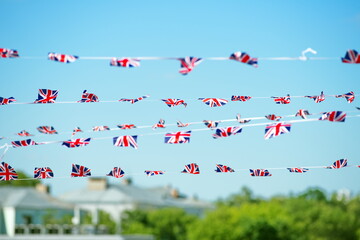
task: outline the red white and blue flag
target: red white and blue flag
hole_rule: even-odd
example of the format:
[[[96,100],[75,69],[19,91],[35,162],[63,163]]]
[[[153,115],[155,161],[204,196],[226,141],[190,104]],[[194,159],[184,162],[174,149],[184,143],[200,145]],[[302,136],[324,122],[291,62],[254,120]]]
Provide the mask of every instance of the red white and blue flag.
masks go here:
[[[14,97],[12,97],[6,98],[0,97],[0,105],[6,105],[16,101]]]
[[[23,147],[32,145],[36,145],[38,144],[34,141],[30,139],[25,139],[27,140],[13,141],[11,142],[14,148],[15,147]]]
[[[66,141],[65,141],[61,144],[69,148],[72,148],[85,146],[89,144],[91,140],[91,138],[81,138],[77,139],[73,139]]]
[[[76,127],[73,131],[72,135],[73,137],[76,133],[80,132],[84,132],[79,128],[81,127]]]
[[[181,67],[179,71],[182,75],[186,75],[194,69],[195,67],[196,66],[201,63],[202,59],[201,58],[193,57],[184,57],[186,58],[181,58],[177,59],[180,61],[180,67]]]
[[[266,169],[249,169],[251,177],[252,176],[272,176],[272,174],[270,174],[270,172]]]
[[[123,147],[132,147],[136,149],[138,148],[137,141],[137,135],[133,135],[135,136],[124,136],[114,137],[113,140],[113,144],[114,146]]]
[[[200,174],[199,166],[195,163],[193,163],[185,165],[185,166],[184,170],[180,173],[198,174]]]
[[[82,99],[79,101],[77,102],[99,102],[98,98],[95,94],[91,93],[87,93],[87,90],[84,90],[82,95]]]
[[[206,126],[209,128],[216,128],[220,122],[218,121],[204,120],[203,121],[203,122],[205,125]]]
[[[360,63],[360,56],[356,50],[348,50],[346,53],[345,57],[341,59],[343,63],[358,64]]]
[[[165,136],[165,143],[170,144],[179,144],[186,143],[190,142],[191,131],[178,131],[180,132],[170,133],[166,133]]]
[[[344,98],[346,99],[348,103],[352,103],[354,101],[355,97],[355,95],[353,91],[350,91],[350,92],[343,94],[334,96],[337,98]]]
[[[304,173],[310,170],[306,168],[286,168],[290,171],[288,172],[300,173]]]
[[[34,178],[36,179],[40,179],[53,178],[54,176],[54,174],[51,168],[49,167],[42,167],[38,168],[36,167],[34,171]]]
[[[180,127],[186,127],[190,125],[190,123],[182,123],[181,121],[177,121],[177,126]]]
[[[241,119],[241,115],[239,114],[237,114],[236,117],[236,121],[241,124],[243,124],[247,123],[251,121],[251,119]]]
[[[315,103],[319,103],[324,101],[325,100],[325,96],[323,92],[323,90],[319,96],[304,96],[306,97],[314,100]]]
[[[235,134],[241,133],[242,129],[241,127],[227,127],[225,128],[217,128],[214,134],[212,135],[214,139],[226,137],[228,137],[232,135],[237,135]]]
[[[219,107],[227,104],[228,102],[228,100],[217,98],[198,98],[198,100],[200,100],[211,107]]]
[[[234,95],[231,97],[231,101],[239,101],[244,102],[249,100],[253,97],[249,96],[238,96]]]
[[[345,122],[346,117],[346,113],[341,111],[334,111],[330,112],[327,112],[323,113],[323,115],[318,119],[321,120],[327,120],[333,122]]]
[[[23,130],[18,133],[16,134],[23,137],[25,137],[34,136],[25,130]]]
[[[165,120],[161,119],[160,119],[158,123],[153,125],[152,127],[153,129],[160,128],[165,128]]]
[[[169,107],[179,106],[180,105],[184,105],[185,108],[187,106],[187,102],[186,104],[185,101],[181,99],[162,99],[163,102]]]
[[[247,64],[252,65],[250,66],[258,67],[258,59],[256,58],[251,58],[247,53],[243,52],[235,52],[230,55],[229,59],[241,62]]]
[[[133,124],[120,124],[118,125],[117,126],[117,127],[124,130],[127,129],[132,129],[137,127]]]
[[[91,176],[91,169],[88,168],[84,166],[76,164],[72,164],[72,168],[71,177],[86,177]]]
[[[58,91],[58,90],[43,89],[39,89],[38,98],[33,102],[36,103],[55,103],[56,97],[57,99]]]
[[[140,61],[139,59],[129,58],[112,58],[110,62],[110,66],[124,67],[126,68],[139,67],[140,65]]]
[[[266,115],[265,118],[269,120],[278,121],[282,118],[281,116],[277,116],[274,114],[268,114],[270,115]]]
[[[269,139],[278,136],[282,134],[289,133],[291,128],[291,124],[289,123],[273,123],[275,124],[267,125],[265,129],[265,134],[264,138],[267,139]]]
[[[120,178],[124,177],[125,173],[120,167],[114,167],[113,170],[110,171],[109,174],[105,175],[108,176],[114,177],[116,178]]]
[[[13,49],[0,48],[0,57],[3,58],[12,58],[19,57],[18,51]]]
[[[345,167],[347,167],[347,159],[341,159],[336,161],[333,163],[334,164],[325,168],[329,169],[337,169]]]
[[[107,126],[95,126],[91,129],[94,131],[108,131],[111,129]]]
[[[41,133],[48,134],[58,134],[58,133],[54,128],[53,126],[40,126],[36,129]]]
[[[295,115],[296,117],[299,116],[303,119],[305,119],[308,117],[305,117],[311,114],[308,112],[308,110],[301,109],[299,110],[298,111]]]
[[[48,54],[48,59],[54,61],[60,62],[67,63],[75,62],[79,57],[77,56],[62,54],[60,54],[51,52],[49,53]]]
[[[149,95],[144,95],[146,96],[142,96],[134,99],[129,99],[123,98],[117,101],[124,102],[131,102],[129,103],[133,104],[144,99],[149,97]]]
[[[215,172],[235,172],[234,169],[231,168],[227,166],[220,164],[216,164],[216,167]]]
[[[290,104],[291,100],[290,96],[288,93],[287,96],[283,97],[273,97],[276,104]]]
[[[0,165],[0,181],[4,181],[15,180],[18,178],[18,175],[14,169],[8,163],[2,162]]]
[[[162,175],[166,172],[162,171],[157,171],[145,170],[144,173],[148,176]]]

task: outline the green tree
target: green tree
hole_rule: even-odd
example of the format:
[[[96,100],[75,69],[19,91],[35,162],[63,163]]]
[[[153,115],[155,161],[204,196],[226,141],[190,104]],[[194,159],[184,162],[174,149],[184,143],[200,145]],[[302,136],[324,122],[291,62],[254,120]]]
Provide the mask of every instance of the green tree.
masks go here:
[[[23,172],[21,171],[17,171],[18,177],[19,180],[2,181],[0,182],[0,186],[4,186],[21,187],[34,187],[38,184],[42,182],[41,181],[37,179],[33,179],[28,176]]]

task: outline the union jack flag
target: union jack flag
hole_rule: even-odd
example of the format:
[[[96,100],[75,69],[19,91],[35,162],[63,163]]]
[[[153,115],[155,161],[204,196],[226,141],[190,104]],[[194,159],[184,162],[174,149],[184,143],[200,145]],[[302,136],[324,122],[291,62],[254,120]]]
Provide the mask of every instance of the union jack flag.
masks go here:
[[[0,105],[6,105],[16,101],[14,97],[6,98],[0,97]]]
[[[107,126],[96,126],[91,129],[94,131],[108,131],[111,129]]]
[[[153,125],[152,127],[153,129],[160,128],[165,128],[165,120],[161,119],[160,119],[158,123]]]
[[[277,116],[273,114],[268,114],[270,115],[266,115],[265,118],[267,118],[269,120],[279,121],[282,117],[281,116]]]
[[[54,176],[54,174],[52,170],[50,170],[52,169],[48,167],[44,167],[38,168],[36,167],[34,171],[34,178],[36,179],[40,179],[53,178]]]
[[[338,98],[346,98],[346,99],[348,103],[352,103],[354,100],[355,99],[355,95],[353,91],[351,91],[351,92],[340,95],[336,95],[335,97]]]
[[[193,163],[185,165],[185,169],[180,173],[198,174],[200,174],[199,166],[195,163]]]
[[[250,175],[253,176],[272,176],[272,174],[270,174],[270,172],[266,169],[249,169],[250,171]]]
[[[231,98],[231,101],[240,101],[244,102],[249,100],[253,97],[249,96],[237,96],[233,95]]]
[[[17,134],[17,135],[25,137],[32,136],[34,136],[25,130],[23,130],[18,133]]]
[[[234,169],[231,168],[227,166],[219,164],[216,164],[216,167],[215,172],[235,172]]]
[[[3,58],[12,58],[19,57],[18,51],[13,49],[0,48],[0,57]]]
[[[139,67],[140,65],[140,61],[139,59],[129,58],[112,58],[110,62],[110,66],[124,67],[126,68]]]
[[[323,113],[323,115],[318,119],[321,120],[327,120],[333,122],[345,122],[346,117],[346,113],[341,111],[334,111],[330,112],[327,112]]]
[[[110,171],[109,174],[105,175],[107,176],[111,176],[116,178],[120,178],[124,177],[125,173],[122,169],[118,167],[114,167],[113,170]]]
[[[58,91],[58,90],[43,89],[39,89],[38,97],[39,98],[35,100],[34,103],[55,103],[56,97],[57,99]]]
[[[336,161],[333,163],[334,164],[325,168],[329,169],[337,169],[345,167],[347,167],[347,159],[341,159]]]
[[[219,107],[227,104],[228,102],[227,100],[218,98],[198,98],[198,100],[203,100],[201,101],[205,103],[205,104],[210,106],[211,107]]]
[[[172,107],[180,105],[184,105],[185,108],[187,106],[187,102],[186,104],[185,101],[181,99],[162,99],[162,100],[168,107]]]
[[[216,133],[212,135],[214,139],[225,137],[228,137],[232,135],[237,135],[235,134],[241,133],[242,129],[241,127],[228,127],[224,128],[217,128],[215,132]]]
[[[81,127],[76,127],[73,131],[72,135],[73,137],[76,133],[80,132],[84,132],[79,128]]]
[[[4,181],[15,180],[18,178],[18,174],[16,172],[8,163],[2,162],[0,165],[0,181]]]
[[[186,58],[181,58],[177,59],[180,61],[180,67],[181,67],[179,71],[182,75],[186,75],[193,70],[193,68],[199,64],[200,64],[202,60],[201,58],[193,57],[184,57]]]
[[[179,144],[186,143],[190,142],[191,131],[184,131],[186,132],[178,131],[180,132],[172,133],[166,133],[165,136],[165,143],[170,144]]]
[[[23,147],[32,145],[36,145],[38,144],[34,141],[30,139],[25,139],[27,140],[13,141],[11,142],[14,148],[15,147]]]
[[[289,133],[290,132],[291,124],[289,123],[273,123],[275,124],[267,125],[265,129],[265,134],[264,138],[267,139],[269,139],[280,135],[281,134]]]
[[[283,97],[273,97],[276,104],[289,104],[291,101],[290,96],[288,93],[287,96]]]
[[[288,172],[300,173],[304,173],[310,170],[306,168],[286,168],[290,171]]]
[[[190,125],[190,123],[182,123],[181,121],[177,121],[177,126],[180,127],[186,127]]]
[[[69,148],[72,148],[85,146],[89,144],[91,140],[91,138],[81,138],[77,139],[74,139],[66,141],[65,141],[61,144]]]
[[[155,171],[145,170],[144,172],[147,176],[162,175],[166,172],[162,171]]]
[[[135,136],[124,136],[114,137],[113,140],[113,144],[114,146],[123,147],[132,147],[136,149],[138,148],[137,141],[137,135],[133,135]]]
[[[72,164],[72,170],[71,177],[84,177],[91,176],[91,169],[87,168],[87,167],[76,164]]]
[[[139,101],[149,97],[150,96],[147,95],[133,99],[127,99],[123,98],[118,101],[122,102],[131,102],[129,103],[133,104]]]
[[[237,61],[248,64],[255,67],[258,67],[258,59],[256,58],[251,58],[247,53],[243,52],[236,52],[232,54],[231,54],[229,58],[229,59]]]
[[[216,128],[220,122],[218,121],[204,120],[203,121],[206,127],[207,126],[209,128]]]
[[[48,134],[58,134],[58,133],[54,128],[53,126],[40,126],[36,129],[41,133]]]
[[[314,100],[315,103],[319,103],[325,100],[325,95],[323,94],[323,90],[319,96],[304,96],[306,97]]]
[[[79,101],[77,102],[99,102],[98,98],[95,94],[91,93],[87,93],[87,90],[84,90],[82,95],[82,99]]]
[[[301,109],[299,110],[298,111],[295,116],[297,116],[295,117],[299,116],[303,119],[304,119],[308,118],[306,116],[311,114],[309,113],[308,110]]]
[[[77,56],[62,54],[60,54],[51,52],[49,53],[48,54],[48,59],[54,61],[60,62],[67,63],[75,62],[79,57]]]
[[[348,50],[346,53],[345,57],[343,59],[342,57],[342,62],[344,63],[359,64],[360,62],[360,56],[356,50]]]
[[[247,123],[251,121],[250,119],[241,119],[241,115],[239,114],[238,114],[236,116],[236,121],[240,123],[240,124],[244,124]]]
[[[132,129],[137,127],[133,124],[120,124],[116,126],[119,128],[122,129]]]

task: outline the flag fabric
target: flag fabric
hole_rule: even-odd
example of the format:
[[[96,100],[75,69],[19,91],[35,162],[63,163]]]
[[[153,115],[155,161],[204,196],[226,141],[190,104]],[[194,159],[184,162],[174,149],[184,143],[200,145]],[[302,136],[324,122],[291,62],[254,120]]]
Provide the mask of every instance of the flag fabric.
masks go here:
[[[16,101],[14,97],[12,97],[6,98],[0,97],[0,105],[6,105]]]
[[[145,170],[144,173],[148,176],[162,175],[166,172],[162,171],[155,171]]]
[[[298,111],[295,115],[296,117],[299,116],[303,119],[305,119],[308,117],[305,117],[311,114],[308,112],[308,110],[301,109],[299,110]]]
[[[235,134],[241,133],[242,129],[241,127],[228,127],[224,128],[217,128],[215,132],[216,133],[212,135],[214,139],[226,137],[228,137],[232,135],[237,135]]]
[[[205,125],[206,126],[209,128],[216,128],[220,122],[218,121],[204,120],[203,121],[203,122]]]
[[[200,174],[199,166],[195,163],[193,163],[185,165],[185,166],[184,170],[180,173],[198,174]]]
[[[14,58],[19,57],[18,51],[13,49],[0,48],[0,57],[3,58]]]
[[[86,177],[91,176],[91,169],[87,168],[87,167],[76,164],[72,164],[72,168],[71,177]]]
[[[217,98],[198,98],[198,100],[203,100],[201,101],[205,103],[205,104],[210,106],[211,107],[219,107],[227,104],[228,102],[228,100]]]
[[[186,127],[190,125],[190,123],[182,123],[181,121],[177,121],[177,126],[180,127]]]
[[[85,146],[89,144],[91,140],[91,138],[81,138],[77,139],[73,139],[62,142],[64,143],[61,144],[69,148],[72,148]]]
[[[251,58],[247,53],[243,52],[235,52],[230,55],[229,59],[241,62],[255,67],[258,67],[258,59],[256,58]]]
[[[350,92],[343,94],[334,96],[337,98],[344,98],[346,99],[348,103],[352,103],[354,101],[355,97],[355,95],[353,91],[350,91]]]
[[[23,130],[18,133],[17,134],[17,135],[25,137],[34,136],[25,130]]]
[[[346,113],[341,111],[333,111],[331,112],[324,112],[322,116],[318,119],[321,120],[327,120],[333,122],[345,122],[346,117]]]
[[[251,121],[250,119],[241,119],[241,115],[239,114],[238,114],[236,116],[236,121],[240,123],[240,124],[244,124],[247,123]]]
[[[15,147],[23,147],[32,145],[36,145],[38,144],[34,141],[30,139],[25,139],[27,140],[13,141],[11,142],[14,148]]]
[[[268,114],[270,115],[266,115],[265,118],[269,120],[278,121],[282,118],[281,116],[277,116],[273,114]]]
[[[288,93],[287,96],[283,97],[273,97],[276,104],[290,104],[291,100],[290,96]]]
[[[111,129],[107,126],[95,126],[91,129],[94,131],[108,131]]]
[[[191,131],[178,131],[180,132],[170,133],[166,133],[165,136],[165,143],[168,144],[179,144],[186,143],[190,142]]]
[[[2,162],[0,165],[0,181],[4,181],[15,180],[18,178],[18,175],[14,169],[8,163]]]
[[[57,99],[58,91],[58,90],[43,89],[39,89],[38,96],[38,98],[33,102],[36,103],[55,103],[56,97]]]
[[[346,53],[345,57],[341,59],[343,63],[358,64],[360,63],[360,56],[356,50],[348,50]]]
[[[48,134],[58,134],[58,133],[54,128],[53,126],[40,126],[36,129],[41,133]]]
[[[112,58],[110,62],[110,66],[124,67],[126,68],[139,67],[140,65],[140,61],[139,59],[129,58]]]
[[[291,124],[289,123],[273,123],[275,124],[267,125],[265,129],[265,134],[264,138],[267,139],[269,139],[278,136],[282,134],[289,133],[291,128]]]
[[[201,63],[202,59],[201,58],[193,57],[184,57],[186,58],[181,58],[177,59],[180,61],[180,67],[181,67],[179,71],[182,75],[186,75],[194,69],[195,67],[196,66]]]
[[[249,169],[250,171],[250,175],[253,176],[272,176],[272,174],[270,174],[270,172],[266,169]]]
[[[180,105],[184,105],[185,108],[187,106],[187,102],[186,104],[185,101],[181,99],[162,99],[163,102],[169,107],[179,106]]]
[[[84,132],[79,128],[81,127],[76,127],[73,131],[72,135],[73,137],[76,133],[80,132]]]
[[[329,169],[337,169],[345,167],[347,167],[347,159],[341,159],[336,161],[333,163],[334,164],[325,168]]]
[[[98,98],[95,94],[91,93],[87,93],[87,90],[84,90],[82,95],[82,99],[79,101],[77,102],[99,102]]]
[[[325,95],[323,94],[323,90],[319,96],[304,96],[306,97],[314,100],[315,103],[319,103],[324,101],[325,99]]]
[[[36,179],[40,179],[53,178],[54,176],[54,174],[51,168],[47,167],[42,167],[38,168],[36,167],[34,171],[34,178]]]
[[[79,57],[77,56],[62,54],[60,54],[51,52],[49,53],[48,54],[48,59],[54,61],[66,63],[71,63],[76,61]]]
[[[133,99],[129,99],[123,98],[118,101],[122,102],[131,102],[129,103],[133,104],[144,99],[150,97],[147,95]]]
[[[216,167],[215,172],[235,172],[234,169],[231,168],[227,166],[220,164],[216,164]]]
[[[300,173],[304,173],[310,170],[306,168],[286,168],[290,171],[288,172]]]
[[[127,129],[132,129],[137,127],[133,124],[120,124],[118,125],[117,126],[117,127],[124,130]]]
[[[113,140],[113,144],[114,146],[123,147],[132,147],[136,149],[138,148],[137,141],[137,135],[133,135],[135,136],[124,136],[114,137]]]
[[[124,177],[125,173],[122,169],[118,167],[114,167],[113,170],[110,171],[108,175],[107,173],[106,176],[111,176],[116,178],[120,178]]]
[[[161,119],[160,119],[158,123],[153,125],[152,127],[153,129],[160,128],[165,128],[165,120]]]
[[[249,100],[253,97],[249,96],[238,96],[234,95],[231,97],[231,101],[240,101],[244,102]]]

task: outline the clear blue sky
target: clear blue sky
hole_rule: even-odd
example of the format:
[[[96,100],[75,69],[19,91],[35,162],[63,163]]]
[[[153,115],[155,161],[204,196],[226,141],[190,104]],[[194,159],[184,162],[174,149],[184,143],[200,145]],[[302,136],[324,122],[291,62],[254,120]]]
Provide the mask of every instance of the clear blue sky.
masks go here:
[[[170,123],[234,118],[238,112],[245,117],[255,117],[269,114],[286,115],[295,114],[298,109],[307,109],[312,113],[337,110],[353,111],[358,104],[358,98],[350,105],[343,99],[329,98],[319,105],[307,98],[294,98],[290,105],[277,105],[270,99],[254,99],[244,103],[232,102],[221,108],[211,108],[194,99],[201,97],[229,98],[233,95],[268,96],[283,96],[288,93],[294,96],[315,95],[322,91],[326,94],[341,94],[350,91],[360,94],[360,65],[342,64],[340,60],[348,49],[360,49],[360,1],[355,1],[276,1],[47,1],[1,0],[0,33],[0,48],[18,49],[20,56],[43,57],[38,59],[0,59],[1,78],[0,97],[14,96],[19,102],[33,102],[39,88],[59,89],[58,101],[78,101],[84,89],[99,96],[99,100],[114,100],[151,94],[150,100],[134,104],[120,103],[32,105],[12,105],[0,107],[1,124],[0,136],[11,136],[24,129],[37,135],[33,140],[38,141],[68,140],[70,135],[45,136],[35,131],[39,125],[52,125],[60,132],[68,132],[78,126],[87,131],[97,125],[115,126],[122,123],[133,123],[139,126],[155,124],[161,117]],[[193,132],[190,144],[174,145],[163,144],[163,135],[139,136],[139,149],[113,147],[111,139],[94,141],[87,147],[72,149],[56,144],[10,149],[3,160],[18,170],[22,170],[31,176],[35,167],[51,167],[58,178],[45,181],[56,195],[85,186],[87,180],[69,178],[72,163],[82,164],[92,169],[93,175],[106,175],[114,166],[122,167],[126,173],[131,173],[135,184],[146,187],[160,186],[170,184],[189,196],[196,195],[203,199],[214,200],[236,192],[243,186],[249,186],[257,195],[266,196],[302,191],[311,186],[318,186],[330,192],[345,188],[359,194],[359,168],[351,168],[336,170],[315,169],[305,174],[291,174],[285,170],[272,170],[273,177],[263,178],[250,177],[248,171],[241,171],[230,174],[214,174],[215,164],[221,163],[236,169],[329,165],[337,159],[347,158],[350,165],[359,164],[359,118],[348,118],[345,123],[317,122],[293,124],[291,133],[267,141],[263,140],[264,126],[245,128],[240,135],[213,140],[210,131]],[[236,51],[245,51],[255,57],[297,57],[307,47],[315,49],[320,57],[339,57],[335,60],[319,61],[259,61],[258,69],[231,61],[204,61],[186,77],[178,73],[179,65],[178,61],[141,61],[141,68],[127,69],[110,67],[107,60],[80,60],[71,64],[58,63],[47,60],[48,51],[83,56],[107,56],[226,57]],[[104,137],[154,132],[150,129],[77,134],[80,137]],[[188,107],[169,108],[157,99],[162,98],[183,98],[189,100]],[[197,176],[180,174],[184,164],[195,162],[200,165],[201,174]],[[166,170],[168,174],[149,178],[143,174],[143,170]],[[168,132],[179,131],[177,127],[167,127]],[[1,140],[1,145],[11,140]]]

